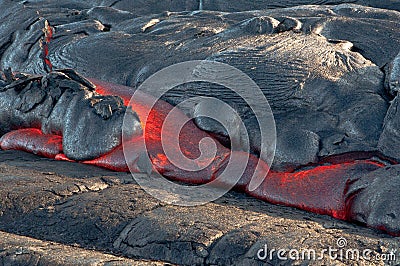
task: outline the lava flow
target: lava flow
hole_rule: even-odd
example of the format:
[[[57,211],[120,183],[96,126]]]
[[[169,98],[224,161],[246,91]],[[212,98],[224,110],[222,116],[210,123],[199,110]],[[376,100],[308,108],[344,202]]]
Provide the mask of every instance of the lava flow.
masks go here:
[[[256,174],[263,177],[264,181],[256,190],[250,191],[248,186],[256,165],[259,160],[256,156],[250,155],[247,167],[242,177],[235,186],[236,190],[243,191],[257,198],[274,203],[291,206],[321,214],[326,214],[342,220],[351,220],[346,192],[350,183],[363,174],[385,166],[383,164],[369,160],[357,160],[335,164],[317,166],[311,169],[289,173],[270,171],[267,165],[261,160],[261,171]],[[149,107],[145,104],[151,101],[146,97],[152,97],[147,95],[140,95],[141,101],[134,103],[133,108],[138,114],[141,121],[148,121],[145,125],[145,138],[147,146],[147,151],[155,169],[170,179],[195,184],[206,183],[214,179],[224,168],[229,158],[231,151],[215,141],[217,145],[217,153],[209,166],[198,172],[185,172],[171,164],[163,152],[163,148],[160,141],[163,122],[166,116],[173,107],[167,103],[159,100],[150,113],[149,118],[143,117]],[[191,158],[199,157],[198,144],[202,138],[210,136],[196,127],[193,123],[188,122],[180,133],[180,148],[185,155]],[[125,104],[128,104],[133,92],[131,88],[112,84],[91,79],[96,85],[98,93],[105,95],[118,95],[124,99]],[[116,170],[113,164],[106,166],[105,162],[113,161],[118,152],[123,157],[122,150],[116,150],[111,156],[90,162],[111,169]],[[182,113],[173,118],[178,125],[184,114]],[[162,134],[176,134],[164,130]],[[128,167],[124,166],[120,170],[124,171]],[[248,154],[243,154],[243,158],[247,158]],[[240,155],[240,152],[232,151]],[[124,161],[118,158],[118,162]]]
[[[216,179],[226,166],[232,153],[245,160],[249,159],[246,169],[234,188],[262,200],[294,207],[321,214],[327,214],[339,219],[348,220],[353,220],[350,210],[351,200],[347,195],[349,185],[363,174],[373,171],[385,165],[369,160],[358,160],[336,164],[317,166],[311,169],[288,173],[268,171],[268,165],[254,156],[243,152],[231,151],[215,140],[216,152],[212,157],[204,158],[208,163],[204,165],[197,171],[190,171],[182,170],[171,162],[165,152],[161,140],[161,135],[167,138],[178,133],[173,128],[162,129],[163,123],[173,106],[159,99],[152,110],[150,104],[152,97],[141,92],[132,104],[132,108],[138,115],[144,130],[143,136],[136,136],[126,142],[135,155],[126,162],[122,146],[122,144],[109,153],[93,160],[83,161],[83,163],[95,165],[117,171],[129,171],[127,163],[131,165],[130,169],[139,172],[143,170],[136,163],[141,153],[146,152],[149,156],[153,168],[169,179],[194,184],[204,184]],[[69,160],[62,152],[62,136],[52,135],[45,135],[38,129],[17,129],[4,135],[0,140],[1,149],[16,149],[28,151],[48,157],[64,160]],[[187,158],[194,159],[200,157],[199,143],[204,138],[210,138],[210,135],[196,127],[194,123],[190,121],[180,131],[179,147],[172,147],[178,154],[178,148]],[[96,92],[102,95],[119,95],[123,100],[126,106],[129,102],[133,92],[132,88],[91,79],[96,86]],[[249,188],[250,181],[256,168],[257,163],[262,165],[255,175],[263,179],[262,184],[252,192]],[[167,117],[178,124],[185,118],[185,114],[181,112],[174,112],[173,116]],[[145,140],[146,147],[139,145]],[[388,232],[396,236],[398,232]]]

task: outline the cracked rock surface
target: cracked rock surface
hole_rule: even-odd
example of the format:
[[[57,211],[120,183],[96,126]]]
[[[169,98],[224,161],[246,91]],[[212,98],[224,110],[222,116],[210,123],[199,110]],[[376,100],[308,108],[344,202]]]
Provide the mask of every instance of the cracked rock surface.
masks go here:
[[[337,240],[343,236],[347,242],[346,248],[371,249],[371,260],[333,259],[326,254],[319,260],[300,261],[312,265],[330,264],[341,265],[357,264],[362,265],[383,265],[384,262],[372,261],[372,255],[389,253],[393,248],[398,255],[393,263],[400,263],[400,245],[398,239],[371,229],[340,221],[328,217],[297,210],[292,208],[273,205],[232,191],[215,202],[195,207],[180,207],[166,205],[151,197],[138,186],[130,174],[113,172],[86,165],[61,161],[54,161],[18,151],[0,151],[0,235],[0,265],[24,261],[25,265],[53,265],[54,261],[61,265],[69,265],[78,262],[83,265],[133,265],[137,262],[128,259],[150,260],[149,265],[158,265],[156,261],[184,265],[263,265],[267,262],[273,265],[296,265],[300,262],[295,260],[281,261],[275,255],[262,261],[257,258],[257,252],[267,244],[269,249],[314,249],[319,252],[330,247],[337,248]],[[31,238],[13,237],[10,233]],[[72,259],[69,254],[77,259]],[[55,242],[60,244],[49,244]]]
[[[139,265],[150,265],[154,266],[161,265],[165,265],[165,263],[155,261],[137,260],[120,257],[104,253],[72,246],[69,246],[49,241],[44,241],[8,233],[0,231],[0,265],[52,265],[56,266],[69,265],[96,265],[100,266]]]

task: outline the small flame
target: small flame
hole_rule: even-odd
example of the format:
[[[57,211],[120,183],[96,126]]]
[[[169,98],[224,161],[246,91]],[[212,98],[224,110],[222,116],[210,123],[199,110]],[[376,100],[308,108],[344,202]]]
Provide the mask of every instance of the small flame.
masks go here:
[[[44,68],[46,72],[51,72],[53,67],[53,66],[49,58],[48,59],[49,49],[49,43],[51,42],[53,35],[54,31],[49,22],[47,21],[49,20],[45,20],[45,24],[43,29],[42,30],[44,34],[44,38],[39,41],[40,48],[42,49],[42,56]]]

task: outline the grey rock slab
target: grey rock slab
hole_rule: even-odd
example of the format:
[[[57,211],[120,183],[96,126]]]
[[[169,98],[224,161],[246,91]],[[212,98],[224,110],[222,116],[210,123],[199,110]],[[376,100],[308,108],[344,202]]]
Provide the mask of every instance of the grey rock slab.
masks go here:
[[[162,262],[130,259],[92,250],[84,249],[76,246],[71,246],[60,244],[55,242],[45,241],[23,236],[12,234],[6,232],[0,231],[0,265],[33,265],[63,266],[70,265],[96,265],[101,266],[146,265],[153,266],[166,264]]]

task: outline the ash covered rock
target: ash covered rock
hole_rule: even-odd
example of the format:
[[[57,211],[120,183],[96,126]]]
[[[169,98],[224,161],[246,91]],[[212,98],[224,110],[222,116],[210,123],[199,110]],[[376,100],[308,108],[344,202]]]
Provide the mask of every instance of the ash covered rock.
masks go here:
[[[128,120],[133,124],[128,128],[132,131],[127,133],[133,135],[142,134],[139,119],[131,109],[124,106],[122,99],[116,96],[101,96],[95,92],[95,86],[89,81],[70,69],[51,72],[45,76],[21,74],[14,75],[8,71],[4,73],[0,90],[0,118],[2,122],[2,134],[20,128],[38,128],[45,134],[62,135],[63,152],[69,159],[78,160],[89,160],[109,152],[116,147],[121,144],[122,126],[124,115],[130,116]]]

